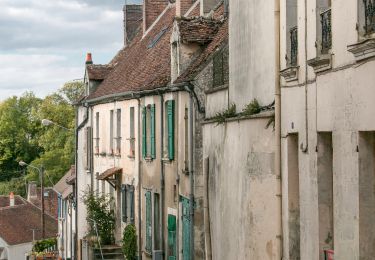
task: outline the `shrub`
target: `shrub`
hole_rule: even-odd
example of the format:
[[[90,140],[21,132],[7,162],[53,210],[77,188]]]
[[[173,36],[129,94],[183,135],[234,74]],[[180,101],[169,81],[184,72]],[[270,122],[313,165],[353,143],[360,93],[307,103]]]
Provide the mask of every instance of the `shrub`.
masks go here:
[[[86,206],[87,210],[87,221],[89,225],[89,236],[96,236],[96,227],[98,232],[101,244],[104,245],[109,245],[114,244],[114,238],[115,218],[114,211],[110,209],[110,205],[112,202],[113,198],[103,195],[95,197],[90,191],[86,191],[83,197],[83,201]]]
[[[242,115],[248,116],[260,113],[261,112],[261,108],[257,99],[253,99],[244,109],[243,108]]]
[[[56,247],[57,245],[57,239],[55,238],[49,238],[51,239],[47,239],[36,241],[33,247],[32,251],[38,253],[44,252],[46,250],[50,248]]]
[[[217,112],[214,118],[218,125],[220,124],[224,124],[227,118],[231,118],[236,116],[236,106],[235,104],[231,104],[228,109],[222,112]]]
[[[136,229],[134,224],[130,224],[126,226],[123,233],[123,241],[122,247],[123,253],[125,256],[127,260],[134,260],[136,259],[137,247],[137,240]]]

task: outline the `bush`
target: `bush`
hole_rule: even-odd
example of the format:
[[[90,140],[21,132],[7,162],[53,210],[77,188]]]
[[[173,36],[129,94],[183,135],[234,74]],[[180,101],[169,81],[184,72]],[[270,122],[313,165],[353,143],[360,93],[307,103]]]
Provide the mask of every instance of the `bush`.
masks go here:
[[[123,253],[125,256],[127,260],[134,260],[136,259],[137,247],[137,240],[136,229],[134,224],[130,224],[126,226],[123,233],[123,243],[122,247]]]
[[[110,245],[115,243],[114,238],[115,218],[114,211],[109,209],[112,202],[113,198],[104,195],[96,197],[89,191],[87,191],[82,198],[85,205],[87,209],[87,221],[89,225],[89,236],[96,236],[95,223],[99,235],[100,241],[102,245]]]
[[[227,118],[231,118],[236,116],[236,106],[235,104],[231,104],[228,109],[222,112],[217,112],[214,118],[218,125],[220,124],[224,124]]]
[[[243,110],[242,113],[242,115],[247,116],[249,116],[260,113],[261,112],[261,108],[257,99],[253,99]]]
[[[55,238],[50,238],[52,239],[47,239],[36,241],[33,247],[32,251],[38,253],[44,252],[46,250],[50,248],[53,248],[57,246],[57,239]]]

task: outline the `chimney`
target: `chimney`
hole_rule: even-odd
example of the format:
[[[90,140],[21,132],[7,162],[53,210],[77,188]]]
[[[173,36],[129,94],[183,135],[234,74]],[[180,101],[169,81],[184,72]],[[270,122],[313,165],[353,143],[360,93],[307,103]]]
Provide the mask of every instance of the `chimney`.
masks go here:
[[[193,0],[176,0],[176,15],[177,17],[181,17],[185,15],[190,8],[191,8],[195,1]]]
[[[144,0],[143,7],[143,32],[144,34],[147,30],[160,15],[165,9],[168,6],[169,2],[168,0]]]
[[[124,17],[123,24],[124,22],[124,46],[125,46],[133,40],[137,33],[139,28],[142,24],[143,16],[143,6],[134,4],[135,5],[124,5],[123,9]]]
[[[15,200],[14,193],[12,192],[10,192],[9,197],[10,200],[10,204],[8,204],[12,207],[15,206]]]
[[[222,0],[201,0],[201,6],[200,10],[201,16],[204,16],[210,13],[221,1]]]
[[[85,60],[86,65],[91,64],[93,64],[92,58],[92,54],[91,53],[87,53],[86,56],[86,62]]]
[[[30,203],[32,201],[30,200],[37,199],[37,186],[36,182],[32,182],[34,181],[30,182],[29,181],[27,195],[27,199]]]

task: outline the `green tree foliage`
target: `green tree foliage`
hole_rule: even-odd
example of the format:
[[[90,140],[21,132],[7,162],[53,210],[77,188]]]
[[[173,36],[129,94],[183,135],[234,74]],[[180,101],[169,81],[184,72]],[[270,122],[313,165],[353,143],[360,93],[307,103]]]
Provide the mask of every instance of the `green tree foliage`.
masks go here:
[[[10,190],[18,194],[24,194],[25,187],[20,184],[32,180],[39,181],[38,174],[35,170],[28,168],[25,176],[22,169],[18,166],[18,161],[22,160],[36,167],[44,166],[46,175],[45,180],[45,185],[50,186],[58,181],[66,172],[74,162],[74,139],[75,111],[72,105],[83,90],[83,82],[69,82],[56,92],[42,99],[38,98],[32,93],[28,92],[20,97],[11,97],[0,103],[0,194],[8,194]],[[42,119],[48,119],[56,123],[72,130],[68,131],[54,125],[44,126],[40,123]],[[21,178],[17,180],[12,180],[12,178]]]
[[[99,196],[95,196],[92,192],[86,191],[82,199],[87,209],[87,221],[89,224],[89,236],[96,236],[97,231],[99,236],[101,245],[109,245],[114,244],[114,238],[115,216],[114,212],[110,206],[113,201],[113,197],[103,195]]]

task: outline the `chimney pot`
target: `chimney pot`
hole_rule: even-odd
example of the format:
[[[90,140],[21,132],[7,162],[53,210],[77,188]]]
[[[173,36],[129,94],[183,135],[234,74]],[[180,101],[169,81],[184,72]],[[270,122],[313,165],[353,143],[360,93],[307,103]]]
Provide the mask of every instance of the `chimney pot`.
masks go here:
[[[86,64],[93,64],[92,59],[92,54],[91,53],[87,53],[86,56]]]
[[[13,206],[15,206],[15,199],[13,191],[12,193],[11,191],[9,195],[10,200],[10,204],[11,208]]]

